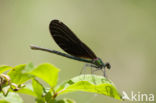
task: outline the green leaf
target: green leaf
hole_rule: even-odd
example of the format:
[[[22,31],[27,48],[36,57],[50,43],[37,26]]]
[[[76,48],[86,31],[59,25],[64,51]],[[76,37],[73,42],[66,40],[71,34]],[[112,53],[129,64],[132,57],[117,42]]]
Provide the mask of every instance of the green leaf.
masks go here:
[[[0,103],[10,103],[8,101],[4,100],[0,100]]]
[[[26,95],[36,96],[36,95],[33,90],[32,84],[28,83],[30,84],[26,84],[24,88],[19,89],[17,92],[19,93],[28,94]]]
[[[42,99],[43,98],[43,94],[45,89],[44,88],[40,83],[38,83],[40,82],[35,79],[33,79],[32,82],[33,90],[37,97]]]
[[[5,97],[6,96],[7,96],[9,92],[10,88],[10,86],[5,86],[7,87],[2,87],[1,91]]]
[[[44,101],[38,98],[35,99],[36,103],[46,103]]]
[[[29,63],[28,66],[27,64],[24,70],[22,70],[23,73],[27,73],[33,70],[34,68],[34,67],[33,63]]]
[[[54,101],[55,100],[51,97],[53,97],[50,91],[46,93],[45,98],[45,99],[47,103],[51,103],[52,102],[53,103]]]
[[[24,64],[20,64],[22,65],[18,65],[13,68],[13,69],[8,72],[9,77],[10,75],[11,81],[12,83],[21,84],[32,78],[32,75],[25,73],[23,73],[23,70],[26,69],[27,66]],[[28,63],[28,65],[29,65],[29,64]]]
[[[12,67],[5,65],[0,65],[0,74],[12,68]]]
[[[2,100],[7,101],[6,103],[23,103],[23,101],[21,98],[17,93],[9,92],[9,94],[6,97],[1,94],[0,94],[0,97]],[[2,102],[3,103],[3,102]],[[5,102],[4,103],[5,103]]]
[[[70,80],[69,80],[58,86],[56,92],[59,94],[57,95],[62,94],[70,92],[78,91],[91,92],[99,94],[101,94],[112,97],[119,100],[122,100],[121,96],[118,92],[113,83],[109,80],[102,76],[90,75],[81,75],[79,76],[78,76]]]
[[[45,63],[40,65],[32,71],[29,73],[31,74],[37,77],[38,77],[46,82],[52,87],[54,87],[57,83],[59,69],[52,65],[47,63]]]
[[[66,99],[59,100],[55,103],[76,103],[74,100],[65,98]]]
[[[60,100],[52,99],[51,99],[45,103],[76,103],[74,100],[66,98]]]

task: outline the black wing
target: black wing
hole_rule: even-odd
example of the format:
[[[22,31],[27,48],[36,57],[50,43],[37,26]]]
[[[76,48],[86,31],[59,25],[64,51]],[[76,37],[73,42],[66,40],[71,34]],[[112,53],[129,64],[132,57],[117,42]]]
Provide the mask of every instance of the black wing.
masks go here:
[[[97,58],[93,51],[90,48],[77,38],[75,34],[63,23],[58,20],[52,20],[49,26],[50,32],[52,36],[58,45],[66,52],[74,56],[84,58],[95,59]]]

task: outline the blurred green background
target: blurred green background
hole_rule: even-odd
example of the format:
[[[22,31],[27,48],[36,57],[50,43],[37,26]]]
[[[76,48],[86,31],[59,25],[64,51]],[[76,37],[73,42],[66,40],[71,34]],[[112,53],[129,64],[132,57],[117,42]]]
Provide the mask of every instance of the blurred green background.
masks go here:
[[[78,1],[70,0],[0,0],[0,64],[4,64],[14,66],[18,64],[24,64],[32,62],[36,65],[46,62],[52,63],[56,66],[61,69],[59,77],[59,82],[70,79],[75,76],[79,75],[80,71],[84,64],[84,63],[68,59],[52,54],[38,51],[34,51],[30,50],[29,45],[34,44],[43,47],[57,50],[62,51],[57,45],[51,37],[49,31],[48,26],[51,20],[58,19],[62,21],[71,28],[74,33],[96,53],[96,55],[102,58],[104,62],[108,61],[112,64],[112,69],[106,73],[122,93],[123,90],[130,94],[132,90],[136,93],[138,92],[150,94],[151,93],[156,94],[156,81],[155,83],[156,76],[156,65],[155,67],[156,57],[156,0],[76,0]],[[65,97],[75,99],[79,103],[116,103],[121,102],[108,97],[101,95],[96,95],[89,93],[79,92],[68,94],[58,98]],[[25,103],[35,101],[32,97],[26,95],[22,95]]]

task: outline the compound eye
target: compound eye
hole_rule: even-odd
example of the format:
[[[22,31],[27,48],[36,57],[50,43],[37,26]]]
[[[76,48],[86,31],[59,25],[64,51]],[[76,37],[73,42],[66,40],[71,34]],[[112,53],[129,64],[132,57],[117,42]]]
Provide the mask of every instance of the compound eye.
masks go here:
[[[105,65],[108,69],[111,69],[111,67],[110,63],[107,62]]]

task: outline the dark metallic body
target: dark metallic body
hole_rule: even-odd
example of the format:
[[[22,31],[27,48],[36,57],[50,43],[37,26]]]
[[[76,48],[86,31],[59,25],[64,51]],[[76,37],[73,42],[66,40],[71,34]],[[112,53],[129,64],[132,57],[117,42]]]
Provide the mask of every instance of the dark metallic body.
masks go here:
[[[92,68],[93,67],[100,69],[104,68],[104,76],[106,76],[105,72],[105,68],[106,66],[109,70],[111,67],[109,63],[103,63],[101,59],[97,57],[93,51],[79,39],[74,34],[66,25],[61,22],[57,20],[52,20],[49,26],[49,28],[51,35],[55,41],[59,46],[61,48],[66,52],[70,54],[70,55],[63,53],[59,52],[59,51],[47,49],[35,46],[31,46],[31,49],[36,50],[40,50],[49,52],[66,57],[72,59],[88,63],[92,64]]]

